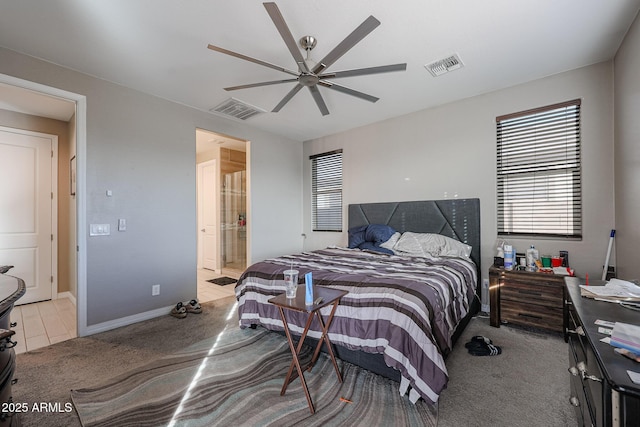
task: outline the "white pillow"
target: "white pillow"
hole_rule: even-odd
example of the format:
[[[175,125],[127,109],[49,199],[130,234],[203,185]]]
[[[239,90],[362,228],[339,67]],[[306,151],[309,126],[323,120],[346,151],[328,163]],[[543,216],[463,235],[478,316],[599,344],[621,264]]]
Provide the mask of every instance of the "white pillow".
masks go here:
[[[424,233],[404,232],[394,246],[392,250],[397,253],[415,256],[441,256],[462,257],[469,258],[471,253],[472,247],[456,240],[442,235],[429,233]]]
[[[395,232],[387,241],[380,244],[379,246],[386,249],[394,251],[393,250],[393,249],[395,245],[400,238],[401,237],[401,233],[397,232]]]

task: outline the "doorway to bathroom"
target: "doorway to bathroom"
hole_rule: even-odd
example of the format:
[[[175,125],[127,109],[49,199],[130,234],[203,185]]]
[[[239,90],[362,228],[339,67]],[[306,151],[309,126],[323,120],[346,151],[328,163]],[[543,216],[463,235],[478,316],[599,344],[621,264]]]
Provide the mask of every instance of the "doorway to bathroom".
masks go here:
[[[198,208],[197,233],[198,255],[197,259],[198,297],[201,301],[206,301],[232,295],[234,286],[211,284],[210,280],[222,277],[237,279],[246,268],[248,260],[248,230],[249,226],[248,209],[248,177],[247,158],[248,142],[202,129],[196,129],[197,196]]]

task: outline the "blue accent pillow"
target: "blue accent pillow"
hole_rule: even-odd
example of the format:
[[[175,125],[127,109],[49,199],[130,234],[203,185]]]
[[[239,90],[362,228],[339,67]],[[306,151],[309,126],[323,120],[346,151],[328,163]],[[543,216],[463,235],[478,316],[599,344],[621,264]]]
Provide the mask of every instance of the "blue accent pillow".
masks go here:
[[[365,240],[366,242],[383,243],[387,241],[395,234],[396,230],[391,227],[387,225],[377,224],[371,224],[366,228],[364,241]]]
[[[394,255],[394,252],[388,249],[381,247],[380,247],[378,243],[370,242],[364,242],[358,246],[360,249],[364,250],[368,250],[380,252]]]
[[[365,232],[368,226],[364,226],[354,227],[348,230],[348,240],[349,238],[348,247],[351,248],[358,248],[360,244],[365,243]]]

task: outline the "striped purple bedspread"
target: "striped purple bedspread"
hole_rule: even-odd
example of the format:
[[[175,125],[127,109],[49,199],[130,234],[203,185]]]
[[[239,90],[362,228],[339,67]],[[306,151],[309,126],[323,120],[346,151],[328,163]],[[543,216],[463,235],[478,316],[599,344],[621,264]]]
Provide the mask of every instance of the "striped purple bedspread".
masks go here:
[[[444,357],[452,348],[452,336],[458,323],[469,312],[476,286],[476,268],[472,261],[458,258],[441,258],[435,259],[389,255],[354,249],[332,247],[326,249],[271,259],[251,265],[242,275],[234,289],[239,303],[239,320],[241,329],[256,324],[272,330],[284,330],[278,308],[267,302],[271,297],[284,292],[283,271],[292,267],[299,270],[300,284],[304,283],[304,273],[313,272],[314,286],[324,286],[342,289],[350,292],[341,299],[329,331],[331,343],[355,350],[382,354],[387,365],[400,371],[402,378],[400,385],[401,394],[409,393],[410,400],[415,403],[420,397],[431,402],[437,402],[439,394],[446,386],[448,378]],[[286,311],[291,331],[301,335],[306,318],[302,313]],[[320,338],[320,328],[315,318],[308,336]],[[321,312],[326,319],[330,311],[330,307],[325,307]]]

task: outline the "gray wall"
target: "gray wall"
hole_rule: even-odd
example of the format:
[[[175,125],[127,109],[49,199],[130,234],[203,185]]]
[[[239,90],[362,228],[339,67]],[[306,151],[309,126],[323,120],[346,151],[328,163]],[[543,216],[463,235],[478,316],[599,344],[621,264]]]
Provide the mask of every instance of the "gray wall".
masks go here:
[[[640,246],[640,80],[640,14],[627,34],[615,58],[615,193],[617,269],[620,278],[640,279],[640,266],[638,253]]]
[[[572,267],[581,275],[588,274],[599,278],[607,247],[610,229],[614,227],[613,195],[614,181],[613,156],[613,62],[606,62],[404,116],[327,137],[305,142],[305,206],[309,205],[309,155],[343,147],[344,173],[344,203],[437,199],[456,197],[478,197],[481,201],[482,243],[482,271],[485,279],[494,254],[497,236],[496,215],[496,136],[495,117],[577,98],[582,98],[583,239],[579,241],[508,239],[522,253],[533,243],[542,254],[568,250]],[[346,233],[312,233],[308,208],[305,213],[306,248],[311,249],[333,244],[347,244]]]
[[[302,224],[300,183],[302,146],[299,142],[253,129],[246,124],[222,118],[161,99],[0,48],[0,73],[35,82],[86,96],[87,102],[86,223],[111,223],[111,236],[87,238],[87,326],[96,325],[160,309],[196,297],[196,178],[195,131],[199,128],[221,133],[250,141],[250,253],[253,261],[280,254],[300,250]],[[127,232],[117,232],[117,218],[126,218]],[[161,284],[161,295],[151,298],[152,284]],[[106,189],[113,192],[112,197],[106,197]]]

